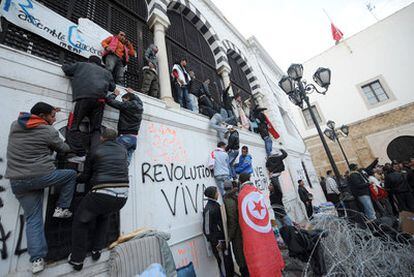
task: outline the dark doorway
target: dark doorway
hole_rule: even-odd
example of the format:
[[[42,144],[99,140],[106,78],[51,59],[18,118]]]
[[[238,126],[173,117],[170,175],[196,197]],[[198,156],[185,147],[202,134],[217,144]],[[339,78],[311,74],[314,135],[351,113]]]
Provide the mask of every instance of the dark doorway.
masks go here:
[[[390,142],[387,148],[387,154],[389,158],[391,161],[395,160],[400,161],[406,161],[413,157],[414,157],[414,136],[401,136],[396,138]]]

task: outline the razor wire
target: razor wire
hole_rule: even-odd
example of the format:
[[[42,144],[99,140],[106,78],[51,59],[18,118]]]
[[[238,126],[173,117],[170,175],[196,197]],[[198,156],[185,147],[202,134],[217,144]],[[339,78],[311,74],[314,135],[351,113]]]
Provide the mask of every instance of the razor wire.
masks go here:
[[[328,277],[339,276],[379,276],[383,277],[392,276],[414,276],[414,251],[413,236],[399,233],[390,227],[385,225],[380,225],[373,223],[367,223],[359,226],[343,218],[339,218],[333,215],[319,214],[313,218],[310,222],[312,229],[319,229],[325,231],[328,235],[319,237],[317,242],[323,251],[323,255],[326,267],[326,274],[323,275]],[[311,256],[302,273],[302,276],[314,276],[310,271],[311,265],[310,261],[317,246],[316,245],[312,252]],[[360,212],[352,211],[355,214]]]

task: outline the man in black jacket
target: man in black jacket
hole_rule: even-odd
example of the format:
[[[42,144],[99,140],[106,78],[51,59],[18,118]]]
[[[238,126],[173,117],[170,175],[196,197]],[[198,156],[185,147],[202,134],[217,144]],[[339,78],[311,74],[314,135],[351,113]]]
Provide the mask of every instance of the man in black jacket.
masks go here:
[[[299,183],[298,190],[299,196],[301,200],[305,205],[308,218],[309,218],[313,215],[312,198],[312,194],[308,192],[304,185],[304,181],[302,180],[298,180],[298,185]]]
[[[239,154],[239,134],[235,127],[231,125],[228,125],[227,128],[229,132],[228,141],[228,143],[226,147],[226,151],[228,154],[229,158],[229,162],[230,174],[232,178],[236,178],[236,173],[234,167],[234,163],[236,159]]]
[[[264,140],[266,153],[268,158],[271,155],[272,151],[272,142],[273,144],[271,137],[269,133],[266,117],[263,111],[267,109],[263,108],[261,109],[256,109],[255,112],[255,117],[258,121],[258,131],[263,140]]]
[[[410,186],[407,180],[408,178],[401,173],[401,168],[398,164],[394,163],[392,166],[392,170],[386,175],[385,180],[385,188],[393,193],[397,199],[399,211],[409,211],[414,212],[414,198],[411,192]]]
[[[219,269],[220,276],[226,276],[226,272],[224,264],[224,258],[222,254],[225,250],[225,240],[223,224],[221,212],[220,205],[217,201],[219,194],[216,186],[211,186],[205,189],[204,194],[208,201],[203,211],[203,232],[206,237],[208,242],[210,242],[212,251],[217,261]]]
[[[220,112],[219,106],[215,103],[214,99],[211,94],[209,88],[210,80],[208,79],[203,82],[203,83],[199,89],[198,94],[199,100],[199,112],[204,115],[209,116],[207,117],[212,118],[214,114]]]
[[[279,176],[285,169],[283,160],[287,157],[287,152],[281,149],[274,154],[269,157],[266,162],[266,167],[269,173],[270,177],[270,184],[268,187],[270,194],[269,196],[271,205],[274,212],[275,218],[279,226],[279,228],[286,225],[292,226],[293,225],[292,221],[286,212],[284,207],[283,200],[283,194],[279,180]]]
[[[353,195],[360,202],[363,207],[365,216],[367,217],[369,221],[375,220],[376,216],[374,208],[372,202],[370,194],[369,186],[369,182],[358,170],[358,166],[355,164],[350,164],[350,168],[351,172],[348,179],[348,184]]]
[[[81,135],[79,127],[85,117],[89,118],[89,128],[92,132],[90,139],[90,149],[94,149],[99,144],[100,130],[102,121],[106,95],[108,91],[115,91],[115,84],[112,75],[109,71],[102,67],[100,58],[96,56],[90,56],[87,62],[79,62],[71,64],[65,64],[61,67],[66,76],[71,77],[72,93],[72,101],[76,102],[73,117],[73,121],[70,126],[66,137],[67,141],[71,148],[78,156],[82,157],[86,155],[85,147],[80,143],[81,139]]]
[[[119,91],[117,90],[112,94],[107,97],[107,101],[108,105],[114,108],[119,110],[118,131],[119,138],[118,136],[117,142],[121,144],[126,148],[128,156],[128,164],[130,164],[132,157],[133,152],[136,150],[137,141],[137,137],[140,127],[142,119],[143,108],[143,104],[140,98],[135,94],[131,88],[127,88],[127,93],[122,96],[122,102],[115,99],[119,95]]]
[[[86,255],[87,247],[88,230],[91,223],[96,220],[96,225],[94,230],[92,254],[93,260],[98,260],[102,249],[106,246],[106,235],[108,228],[110,214],[119,211],[125,204],[127,200],[129,183],[128,174],[127,153],[124,147],[115,141],[117,136],[116,130],[109,129],[105,129],[101,137],[102,142],[92,153],[88,154],[85,164],[84,172],[78,178],[78,182],[83,183],[87,183],[92,186],[91,190],[81,201],[75,215],[72,228],[72,252],[69,257],[69,262],[75,270],[81,270]]]

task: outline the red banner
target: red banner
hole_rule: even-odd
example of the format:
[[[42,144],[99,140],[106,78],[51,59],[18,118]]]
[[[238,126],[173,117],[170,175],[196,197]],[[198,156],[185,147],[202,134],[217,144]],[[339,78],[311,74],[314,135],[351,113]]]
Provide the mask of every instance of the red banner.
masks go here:
[[[240,192],[238,198],[239,222],[242,232],[244,254],[249,272],[251,277],[271,277],[282,276],[281,272],[285,265],[283,258],[277,244],[270,222],[269,212],[266,206],[264,195],[251,183],[245,183]]]
[[[276,139],[277,139],[281,136],[279,134],[276,130],[267,116],[266,117],[266,122],[268,126],[268,130],[271,135]]]

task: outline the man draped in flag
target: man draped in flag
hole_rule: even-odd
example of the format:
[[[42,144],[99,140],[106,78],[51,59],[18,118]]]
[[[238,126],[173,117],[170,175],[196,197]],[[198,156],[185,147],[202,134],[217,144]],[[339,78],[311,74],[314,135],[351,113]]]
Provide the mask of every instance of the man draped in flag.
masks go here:
[[[250,174],[241,174],[238,181],[242,184],[238,198],[239,222],[242,231],[243,243],[243,248],[246,261],[250,276],[255,277],[282,276],[282,271],[285,265],[283,258],[279,249],[271,227],[269,213],[264,200],[264,195],[250,181]]]

